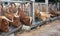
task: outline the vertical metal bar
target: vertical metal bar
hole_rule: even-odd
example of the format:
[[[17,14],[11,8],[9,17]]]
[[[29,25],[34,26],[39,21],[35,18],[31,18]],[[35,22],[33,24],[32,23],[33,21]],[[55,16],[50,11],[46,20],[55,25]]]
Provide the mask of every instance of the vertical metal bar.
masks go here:
[[[29,16],[31,16],[31,14],[30,11],[31,13],[30,3],[29,4]]]
[[[40,4],[41,6],[41,13],[43,11],[42,8],[42,4]]]
[[[59,10],[59,2],[57,3],[58,5],[57,6]]]
[[[34,4],[35,0],[31,0],[32,2],[32,8],[33,16],[32,14],[33,18],[33,22],[36,22],[35,21],[35,15]],[[35,23],[33,23],[33,24],[34,24]]]
[[[35,22],[35,15],[34,4],[34,0],[33,2],[33,22]]]
[[[60,1],[59,3],[59,11],[60,9]]]
[[[40,3],[38,3],[38,7],[41,12],[40,7],[41,9],[41,7]]]
[[[56,13],[57,11],[57,1],[55,5],[56,9]]]
[[[23,4],[23,11],[25,11],[25,4]]]
[[[48,14],[48,0],[45,0],[46,6],[47,9],[46,10]]]
[[[1,9],[0,11],[0,17],[1,15]]]

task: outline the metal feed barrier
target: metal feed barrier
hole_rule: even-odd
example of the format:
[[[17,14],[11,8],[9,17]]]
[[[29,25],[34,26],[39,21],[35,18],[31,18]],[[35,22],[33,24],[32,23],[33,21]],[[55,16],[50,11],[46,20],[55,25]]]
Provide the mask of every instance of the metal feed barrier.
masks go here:
[[[54,18],[49,18],[48,20],[45,21],[41,21],[39,19],[38,20],[35,19],[35,10],[34,10],[34,4],[36,3],[34,1],[1,1],[1,2],[9,2],[9,3],[14,2],[14,3],[25,3],[28,2],[28,3],[32,3],[32,6],[33,8],[32,8],[32,12],[33,14],[32,14],[32,17],[33,17],[33,22],[32,25],[30,27],[31,29],[30,30],[36,29],[39,26],[46,24],[46,23],[52,22],[56,20],[60,20],[60,16],[57,17],[54,17]],[[8,32],[6,33],[5,32],[1,32],[0,36],[7,36],[18,31],[18,30],[22,31],[22,25],[17,28],[15,28],[11,26],[11,31]],[[48,4],[45,3],[40,3],[40,6],[41,4],[46,4],[47,7],[46,7],[48,12]],[[41,9],[42,10],[42,8]],[[47,2],[48,3],[48,2]],[[39,21],[38,21],[39,20]],[[22,32],[21,32],[22,33]]]
[[[12,26],[10,26],[10,31],[6,33],[4,32],[0,32],[0,36],[6,36],[11,34],[19,30],[20,29],[21,30],[22,29],[22,25],[20,25],[20,26],[16,28]],[[30,3],[30,1],[0,1],[0,3],[8,2],[9,3],[13,3],[11,2],[16,3],[22,3],[20,4],[24,3],[23,4],[27,2],[28,3]],[[9,5],[9,4],[8,3],[8,5]]]

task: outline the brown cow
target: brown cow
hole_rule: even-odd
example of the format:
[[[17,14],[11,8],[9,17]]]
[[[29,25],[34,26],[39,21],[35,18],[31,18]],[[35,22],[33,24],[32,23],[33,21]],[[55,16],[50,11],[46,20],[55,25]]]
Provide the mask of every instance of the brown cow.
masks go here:
[[[10,12],[10,9],[9,8],[6,8],[6,13],[5,14],[6,17],[9,19],[10,19],[10,24],[17,27],[21,25],[20,18],[19,18],[19,15],[17,15],[16,13],[11,13],[11,12],[14,12],[12,11]],[[11,9],[13,9],[11,8]],[[18,17],[17,17],[18,16]]]
[[[37,8],[35,8],[35,13],[37,18],[38,17],[40,19],[44,20],[48,20],[49,17],[50,19],[51,14],[49,14],[45,12],[39,12],[41,11]]]
[[[9,30],[9,23],[6,17],[4,16],[0,16],[0,30],[6,32],[10,31]]]
[[[30,26],[32,23],[32,17],[27,15],[26,12],[22,11],[22,9],[20,8],[18,8],[18,15],[20,15],[20,21],[26,25]]]

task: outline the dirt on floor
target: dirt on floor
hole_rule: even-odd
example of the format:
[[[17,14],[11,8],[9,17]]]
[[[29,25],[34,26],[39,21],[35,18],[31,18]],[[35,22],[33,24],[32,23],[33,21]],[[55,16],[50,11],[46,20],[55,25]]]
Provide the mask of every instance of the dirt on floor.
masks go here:
[[[35,30],[33,30],[29,32],[25,32],[21,34],[17,34],[14,36],[60,36],[60,20],[56,20],[56,21],[49,23],[46,24],[41,26],[42,27],[39,27]]]

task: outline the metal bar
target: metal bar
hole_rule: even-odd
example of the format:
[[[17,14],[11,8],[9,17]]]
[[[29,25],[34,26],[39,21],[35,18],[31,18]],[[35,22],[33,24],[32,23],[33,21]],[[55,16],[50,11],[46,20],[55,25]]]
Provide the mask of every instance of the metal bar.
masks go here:
[[[41,3],[39,8],[42,13],[42,6]]]
[[[29,1],[0,1],[1,2],[9,2],[12,3],[10,2],[18,3],[22,3],[31,2]]]
[[[47,3],[38,2],[34,2],[37,3],[41,4],[45,4]]]
[[[57,7],[58,10],[59,8],[59,1],[57,4],[58,9]]]
[[[29,4],[30,8],[29,6],[29,16],[31,16],[31,6],[30,5],[32,4]]]
[[[46,10],[48,14],[48,0],[45,0],[47,10]]]
[[[35,13],[34,6],[35,0],[31,0],[32,2],[32,6],[33,18],[33,25],[35,21]]]
[[[20,29],[22,29],[22,25],[17,28],[11,31],[9,31],[9,32],[4,34],[4,36],[10,35],[11,34],[19,30]]]
[[[41,10],[42,11],[43,10],[42,5],[43,4],[45,4],[47,9],[46,10],[47,14],[48,12],[48,0],[45,0],[45,2],[34,2],[40,4]]]

